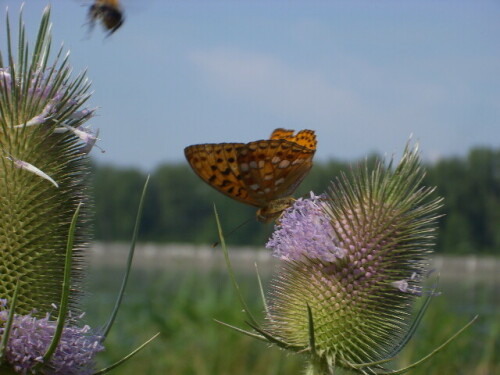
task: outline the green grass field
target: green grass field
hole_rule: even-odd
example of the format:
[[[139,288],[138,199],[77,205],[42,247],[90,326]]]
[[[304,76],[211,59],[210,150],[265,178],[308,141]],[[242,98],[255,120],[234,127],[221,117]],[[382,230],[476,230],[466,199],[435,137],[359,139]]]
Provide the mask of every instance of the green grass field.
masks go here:
[[[160,337],[127,363],[111,373],[129,375],[135,374],[228,375],[258,374],[262,375],[301,374],[303,366],[303,358],[290,355],[276,348],[233,331],[216,323],[216,319],[241,327],[245,327],[245,318],[233,288],[225,272],[176,271],[165,265],[165,270],[133,270],[127,291],[115,325],[106,343],[106,351],[100,355],[99,366],[110,365],[157,332],[161,332]],[[466,280],[457,281],[441,280],[442,295],[435,298],[414,338],[398,358],[395,368],[411,363],[429,352],[448,338],[476,314],[480,315],[478,321],[441,352],[410,374],[450,374],[489,375],[500,374],[500,297],[497,291],[499,286],[498,281],[472,284]],[[85,305],[88,323],[95,328],[103,324],[112,308],[121,280],[121,269],[101,267],[93,269],[88,285],[90,294]],[[245,296],[254,313],[262,315],[263,308],[259,298],[255,274],[238,274]]]

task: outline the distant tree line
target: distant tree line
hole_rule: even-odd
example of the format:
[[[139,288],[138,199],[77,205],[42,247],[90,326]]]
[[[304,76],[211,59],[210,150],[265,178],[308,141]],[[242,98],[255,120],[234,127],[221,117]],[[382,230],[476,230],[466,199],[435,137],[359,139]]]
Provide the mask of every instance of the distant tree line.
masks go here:
[[[265,225],[256,221],[254,208],[237,202],[219,193],[200,180],[186,163],[161,165],[152,173],[145,203],[140,234],[140,241],[169,242],[212,243],[218,240],[213,207],[216,206],[228,243],[242,245],[263,245],[267,240],[273,228],[272,224]],[[427,173],[424,184],[437,187],[436,194],[444,198],[443,215],[439,222],[440,228],[436,246],[436,252],[454,254],[500,254],[500,151],[483,148],[475,148],[465,157],[447,158],[425,166]],[[94,230],[97,239],[103,241],[130,241],[140,194],[147,174],[137,169],[126,169],[109,166],[94,165],[92,184],[95,205]],[[319,193],[326,191],[331,181],[343,171],[348,171],[360,163],[331,160],[327,162],[316,162],[307,178],[302,183],[295,196],[307,195],[310,190]],[[372,164],[378,158],[374,155],[367,159]],[[241,227],[229,234],[230,230],[244,223]]]

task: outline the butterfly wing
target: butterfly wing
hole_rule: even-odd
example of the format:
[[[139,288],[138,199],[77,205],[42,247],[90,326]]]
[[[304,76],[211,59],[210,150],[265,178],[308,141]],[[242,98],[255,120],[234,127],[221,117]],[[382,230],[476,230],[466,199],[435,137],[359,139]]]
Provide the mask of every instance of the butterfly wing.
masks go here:
[[[290,140],[290,141],[314,151],[316,150],[317,142],[315,132],[312,130],[305,129],[300,131]]]
[[[289,196],[293,193],[312,167],[312,161],[315,151],[308,148],[283,139],[271,139],[251,142],[237,149],[237,160],[238,168],[241,174],[241,178],[248,191],[249,196],[262,207],[266,207],[273,200]]]
[[[270,209],[270,204],[286,200],[288,206],[292,194],[307,174],[312,166],[312,161],[316,148],[316,138],[312,130],[302,130],[295,135],[293,130],[278,128],[272,134],[270,140],[261,140],[246,144],[238,143],[203,144],[185,147],[185,155],[192,168],[198,176],[211,186],[220,192],[238,201],[264,209],[267,215],[267,211],[278,212],[282,209]]]
[[[305,129],[300,131],[294,136],[294,130],[291,130],[282,128],[278,128],[273,131],[270,139],[283,139],[297,144],[308,148],[312,150],[316,150],[317,143],[315,133],[313,130]]]
[[[221,143],[219,144],[202,144],[189,146],[185,148],[185,156],[195,173],[208,184],[220,192],[238,201],[258,207],[262,206],[260,200],[255,200],[248,190],[242,179],[237,162],[237,149],[246,146],[242,143]]]
[[[286,129],[282,128],[278,128],[274,130],[270,137],[270,139],[279,139],[292,140],[292,139],[294,136],[294,130]]]

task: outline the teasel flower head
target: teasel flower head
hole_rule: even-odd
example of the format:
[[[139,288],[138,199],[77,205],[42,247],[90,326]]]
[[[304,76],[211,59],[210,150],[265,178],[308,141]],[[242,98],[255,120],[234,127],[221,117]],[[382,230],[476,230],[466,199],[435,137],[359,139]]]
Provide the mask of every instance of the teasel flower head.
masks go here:
[[[272,281],[268,298],[267,318],[262,329],[271,337],[291,348],[308,352],[310,361],[309,374],[332,374],[337,368],[368,374],[384,372],[381,361],[394,356],[401,348],[411,328],[412,309],[417,296],[425,292],[422,286],[428,272],[429,260],[436,229],[437,210],[441,200],[429,197],[434,189],[421,186],[424,174],[419,162],[417,149],[407,148],[397,167],[380,163],[371,172],[366,165],[349,176],[345,174],[333,182],[327,194],[299,200],[285,212],[267,245],[282,260],[277,274]]]
[[[87,154],[90,143],[95,143],[95,139],[78,136],[78,130],[94,113],[84,106],[90,96],[89,85],[84,73],[73,78],[68,58],[70,53],[65,54],[62,47],[51,56],[52,47],[49,18],[50,8],[44,10],[35,45],[29,45],[20,13],[17,40],[12,35],[8,14],[6,18],[7,39],[0,51],[0,298],[10,301],[18,283],[18,301],[15,308],[17,313],[23,315],[33,314],[42,317],[52,309],[51,304],[60,302],[65,262],[66,246],[71,220],[79,203],[84,202],[75,233],[73,253],[71,294],[69,298],[69,306],[74,315],[78,314],[82,280],[85,266],[84,251],[90,238],[86,223],[88,205],[86,178],[89,172]]]
[[[437,295],[436,285],[428,289],[424,283],[428,275],[429,260],[436,230],[437,211],[441,204],[441,199],[432,197],[433,188],[421,186],[424,173],[420,165],[417,147],[407,146],[398,165],[379,163],[372,170],[366,165],[356,169],[349,175],[343,174],[333,182],[327,194],[298,200],[281,216],[267,245],[280,260],[266,294],[259,277],[259,283],[267,317],[262,323],[252,315],[240,292],[239,298],[253,332],[222,323],[238,331],[296,353],[304,354],[308,360],[307,375],[331,375],[335,373],[386,374],[402,373],[431,357],[432,354],[400,370],[389,370],[387,366],[412,337],[432,297]],[[232,283],[239,289],[219,223],[221,242]],[[414,316],[414,304],[418,296],[424,296],[424,304]],[[473,322],[474,319],[433,353],[437,351],[453,339]]]
[[[125,362],[159,335],[156,335],[114,364],[95,372],[95,354],[103,350],[103,343],[113,325],[123,297],[131,267],[147,183],[142,193],[131,245],[121,289],[107,323],[96,333],[87,326],[80,324],[81,313],[79,303],[83,294],[82,281],[86,272],[85,251],[91,238],[87,223],[89,205],[86,180],[89,174],[89,165],[87,155],[98,140],[97,134],[83,125],[96,111],[84,106],[90,95],[88,82],[84,73],[72,78],[67,54],[63,55],[62,47],[51,61],[50,10],[48,6],[44,11],[35,45],[30,54],[21,12],[17,44],[12,40],[8,15],[6,19],[7,37],[6,53],[0,52],[0,371],[1,375],[20,374],[66,375],[105,374]],[[14,44],[17,48],[17,54],[12,53]]]

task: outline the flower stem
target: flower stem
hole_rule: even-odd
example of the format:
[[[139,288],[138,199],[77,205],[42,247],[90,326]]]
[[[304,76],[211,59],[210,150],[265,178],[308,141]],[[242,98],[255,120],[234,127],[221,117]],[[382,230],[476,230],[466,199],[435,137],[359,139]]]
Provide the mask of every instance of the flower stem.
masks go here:
[[[307,375],[334,375],[334,373],[329,371],[328,367],[323,361],[319,361],[312,359],[308,364],[305,373]]]

